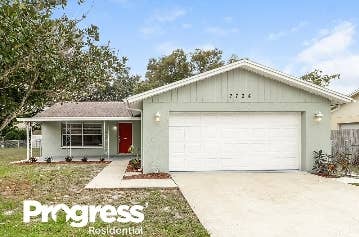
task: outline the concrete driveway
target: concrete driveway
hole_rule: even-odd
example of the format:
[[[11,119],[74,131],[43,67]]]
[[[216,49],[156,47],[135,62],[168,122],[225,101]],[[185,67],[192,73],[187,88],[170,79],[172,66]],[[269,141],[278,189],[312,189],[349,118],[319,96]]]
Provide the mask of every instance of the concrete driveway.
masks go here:
[[[294,237],[298,236],[315,237],[321,236],[332,237],[359,237],[359,187],[340,183],[334,180],[323,178],[302,172],[278,173],[252,173],[230,172],[189,172],[187,173],[173,173],[172,176],[201,222],[212,236],[239,236]]]

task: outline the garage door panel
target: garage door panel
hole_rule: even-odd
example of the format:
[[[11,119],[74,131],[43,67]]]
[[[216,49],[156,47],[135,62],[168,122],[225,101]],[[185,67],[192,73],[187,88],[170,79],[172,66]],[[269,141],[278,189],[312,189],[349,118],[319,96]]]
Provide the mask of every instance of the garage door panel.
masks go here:
[[[217,154],[220,150],[220,144],[216,143],[207,142],[202,144],[203,152],[204,154],[213,156],[217,156]]]
[[[300,113],[278,113],[218,112],[203,113],[199,112],[181,112],[176,113],[170,113],[169,129],[170,137],[169,162],[171,171],[182,171],[233,170],[265,170],[298,169],[300,157]]]
[[[188,142],[192,142],[190,141],[196,142],[200,141],[202,136],[201,135],[201,128],[199,127],[186,127],[185,130],[185,140]]]
[[[181,142],[177,142],[175,143],[171,143],[170,146],[170,151],[174,154],[179,153],[183,153],[184,155],[185,151],[185,147],[186,147],[185,143]]]
[[[169,131],[169,142],[184,142],[185,140],[185,128],[183,127],[172,127]]]
[[[186,153],[190,154],[193,153],[202,153],[201,144],[199,143],[190,143],[192,144],[187,144],[186,147]]]
[[[218,137],[218,129],[216,127],[212,127],[206,126],[208,127],[202,127],[201,134],[202,134],[202,138],[206,140],[210,140],[217,139]]]

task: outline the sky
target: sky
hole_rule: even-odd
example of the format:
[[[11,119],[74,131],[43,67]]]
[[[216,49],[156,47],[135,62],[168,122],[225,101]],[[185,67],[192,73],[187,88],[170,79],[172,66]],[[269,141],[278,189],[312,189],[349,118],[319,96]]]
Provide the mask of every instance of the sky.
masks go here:
[[[314,69],[319,69],[328,74],[340,73],[341,79],[331,83],[330,88],[347,94],[359,88],[359,36],[358,32],[359,18],[359,1],[355,0],[342,1],[338,0],[262,1],[253,0],[249,1],[217,1],[193,0],[189,1],[145,0],[87,0],[83,5],[78,5],[76,0],[69,0],[68,6],[63,10],[56,11],[55,16],[65,13],[72,17],[80,18],[85,13],[86,19],[81,22],[81,28],[93,24],[99,26],[101,42],[105,43],[110,42],[111,47],[118,51],[120,56],[128,57],[132,73],[144,76],[149,58],[165,55],[177,48],[182,48],[188,52],[196,48],[207,49],[218,48],[223,50],[225,58],[235,54],[242,58],[248,58],[252,60],[296,76],[300,76]]]

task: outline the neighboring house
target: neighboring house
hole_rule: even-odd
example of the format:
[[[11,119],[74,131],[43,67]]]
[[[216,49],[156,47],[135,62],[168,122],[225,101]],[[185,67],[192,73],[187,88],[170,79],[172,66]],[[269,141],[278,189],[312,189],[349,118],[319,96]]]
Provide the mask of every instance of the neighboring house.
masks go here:
[[[331,120],[331,126],[332,130],[349,129],[359,129],[359,103],[357,102],[359,99],[359,89],[358,89],[349,96],[355,100],[353,103],[350,103],[336,106],[332,111]]]
[[[57,104],[32,118],[23,118],[18,120],[30,122],[42,122],[43,156],[65,156],[71,145],[72,155],[101,155],[116,156],[128,153],[128,147],[132,144],[141,149],[141,156],[144,172],[227,170],[312,170],[312,151],[322,149],[327,152],[331,151],[330,136],[330,109],[332,105],[351,103],[351,98],[326,88],[320,87],[251,61],[244,59],[237,62],[139,94],[130,97],[121,102],[89,102]]]

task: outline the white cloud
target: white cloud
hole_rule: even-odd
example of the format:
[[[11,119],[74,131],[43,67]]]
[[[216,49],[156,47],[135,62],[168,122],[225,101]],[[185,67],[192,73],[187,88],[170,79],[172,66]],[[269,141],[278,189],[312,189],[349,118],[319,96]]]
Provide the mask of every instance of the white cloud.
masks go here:
[[[225,28],[213,26],[214,27],[208,27],[204,30],[208,33],[218,36],[227,36],[227,35],[239,32],[239,29],[234,27],[232,28]]]
[[[145,26],[144,26],[138,30],[145,36],[148,37],[152,35],[164,33],[166,24],[174,21],[180,17],[184,16],[187,12],[183,9],[179,8],[174,8],[172,9],[158,9],[150,16],[146,19],[145,20]],[[192,26],[189,24],[184,24],[183,28],[186,28],[185,27],[189,28]]]
[[[297,24],[291,27],[290,29],[276,32],[269,33],[267,38],[272,41],[277,40],[286,36],[290,34],[298,32],[300,30],[307,25],[307,22],[303,21],[302,21]]]
[[[317,37],[307,42],[306,46],[302,51],[297,54],[296,58],[293,62],[286,66],[285,70],[292,72],[296,70],[297,73],[301,75],[306,72],[312,71],[314,69],[318,69],[327,74],[335,74],[339,73],[341,75],[341,79],[333,82],[330,87],[344,93],[349,93],[359,87],[359,72],[358,68],[359,62],[359,52],[355,50],[352,46],[355,39],[355,25],[350,22],[347,21],[339,23],[330,30],[326,29],[319,31]]]
[[[159,26],[154,25],[152,26],[146,26],[141,28],[140,31],[144,36],[150,36],[156,34],[162,34],[163,32],[162,28]]]
[[[334,27],[334,29],[325,35],[316,40],[307,48],[301,52],[298,56],[298,60],[304,62],[315,62],[322,59],[326,59],[330,57],[334,57],[342,55],[348,48],[352,44],[355,28],[353,24],[349,22],[344,22]]]
[[[183,9],[179,8],[175,8],[173,9],[163,9],[155,11],[155,12],[152,17],[155,21],[162,22],[170,22],[174,21],[178,18],[184,16],[186,13],[187,12]]]

